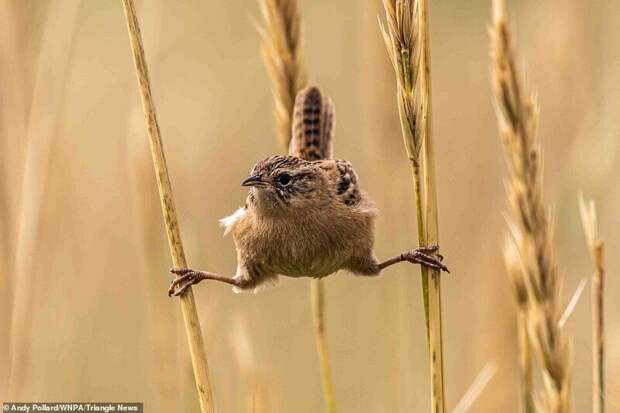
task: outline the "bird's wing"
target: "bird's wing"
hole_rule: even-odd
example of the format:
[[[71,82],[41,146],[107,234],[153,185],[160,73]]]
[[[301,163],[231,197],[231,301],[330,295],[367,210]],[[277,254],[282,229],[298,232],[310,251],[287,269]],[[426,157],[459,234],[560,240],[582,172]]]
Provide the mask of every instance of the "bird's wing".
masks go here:
[[[313,86],[309,86],[300,91],[296,97],[293,115],[292,136],[289,151],[290,155],[293,155],[309,161],[324,159],[330,159],[332,156],[332,141],[335,118],[335,111],[334,106],[330,98],[322,93],[319,88]]]
[[[351,207],[358,206],[363,198],[360,188],[357,174],[352,166],[348,161],[342,160],[326,160],[317,162],[320,166],[329,176],[329,181],[333,183],[333,191],[336,197],[344,204]]]

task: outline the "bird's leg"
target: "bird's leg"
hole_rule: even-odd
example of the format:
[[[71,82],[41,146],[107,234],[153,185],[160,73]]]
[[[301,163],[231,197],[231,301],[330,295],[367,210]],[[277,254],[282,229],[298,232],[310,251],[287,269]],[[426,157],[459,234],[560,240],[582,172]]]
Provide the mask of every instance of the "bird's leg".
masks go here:
[[[397,256],[387,260],[379,264],[379,269],[381,270],[394,264],[405,261],[412,263],[419,264],[438,269],[449,273],[448,269],[442,262],[443,256],[437,253],[440,247],[436,246],[424,247],[413,250],[407,251]]]
[[[172,281],[167,293],[170,297],[182,295],[191,285],[195,285],[204,280],[213,280],[223,282],[243,289],[248,281],[244,279],[234,278],[227,277],[212,273],[203,271],[198,271],[186,268],[180,269],[174,269],[174,268],[169,271],[178,276]]]

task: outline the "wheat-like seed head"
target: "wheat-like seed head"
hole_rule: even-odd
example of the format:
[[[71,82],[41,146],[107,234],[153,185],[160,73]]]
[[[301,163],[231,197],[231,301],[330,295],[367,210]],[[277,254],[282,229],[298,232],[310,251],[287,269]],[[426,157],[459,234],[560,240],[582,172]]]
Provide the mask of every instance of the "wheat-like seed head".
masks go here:
[[[517,248],[516,243],[512,237],[508,237],[505,243],[503,254],[506,268],[511,282],[512,282],[514,292],[517,304],[520,310],[526,311],[528,298],[527,287],[525,279],[523,276],[525,269]]]
[[[278,137],[283,147],[288,151],[291,135],[291,125],[292,113],[296,95],[306,84],[306,73],[302,63],[300,18],[298,12],[297,0],[259,0],[259,4],[264,21],[264,26],[258,29],[262,38],[261,51],[266,68],[271,81],[273,94],[275,102],[275,113]]]
[[[544,390],[538,406],[545,412],[569,412],[570,366],[570,352],[567,337],[558,322],[561,314],[559,274],[554,260],[553,243],[553,222],[551,214],[543,202],[542,175],[542,158],[536,135],[538,112],[534,99],[523,95],[514,62],[515,58],[510,34],[507,23],[503,1],[495,0],[494,5],[494,22],[491,30],[493,86],[500,129],[510,172],[508,195],[511,215],[509,219],[519,263],[517,271],[513,254],[507,258],[512,264],[518,298],[523,299],[523,284],[527,292],[527,323],[530,340],[541,365]]]
[[[401,118],[406,147],[409,158],[415,165],[419,167],[419,156],[422,145],[422,108],[424,103],[419,92],[418,84],[420,69],[420,50],[418,30],[419,26],[418,17],[417,3],[412,0],[383,0],[386,17],[387,27],[379,22],[390,60],[394,68],[397,81],[397,87],[398,105]]]
[[[603,413],[605,409],[605,366],[604,309],[605,281],[604,242],[599,236],[596,210],[594,201],[586,202],[582,194],[579,200],[580,214],[587,245],[595,268],[591,281],[592,338],[592,358],[593,362],[592,381],[593,392],[592,411],[598,413]]]
[[[598,232],[597,215],[594,201],[586,202],[582,194],[579,199],[579,206],[581,219],[586,241],[593,259],[596,261],[596,251],[602,243],[602,241],[599,237]]]

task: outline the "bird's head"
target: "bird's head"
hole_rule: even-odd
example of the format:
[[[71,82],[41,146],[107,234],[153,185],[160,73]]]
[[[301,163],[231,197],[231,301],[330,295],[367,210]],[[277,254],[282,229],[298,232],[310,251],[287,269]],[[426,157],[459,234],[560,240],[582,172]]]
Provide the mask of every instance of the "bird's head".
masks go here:
[[[249,201],[259,212],[271,215],[277,215],[291,213],[310,212],[313,207],[319,207],[329,201],[329,193],[326,175],[317,162],[310,162],[294,156],[272,156],[257,163],[252,169],[249,177],[242,182],[243,186],[251,187]]]

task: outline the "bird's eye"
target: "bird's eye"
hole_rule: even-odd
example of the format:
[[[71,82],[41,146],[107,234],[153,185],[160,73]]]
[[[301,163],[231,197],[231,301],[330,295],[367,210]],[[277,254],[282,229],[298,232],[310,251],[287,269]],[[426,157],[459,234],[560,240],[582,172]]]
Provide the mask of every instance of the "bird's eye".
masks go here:
[[[285,173],[282,173],[284,174],[280,174],[277,178],[277,181],[280,185],[285,186],[289,185],[291,183],[292,179],[290,175]]]

